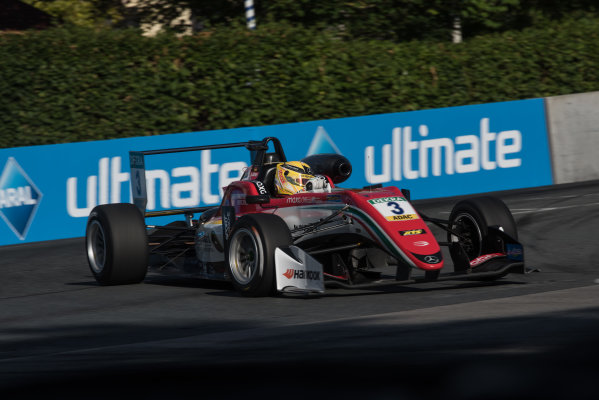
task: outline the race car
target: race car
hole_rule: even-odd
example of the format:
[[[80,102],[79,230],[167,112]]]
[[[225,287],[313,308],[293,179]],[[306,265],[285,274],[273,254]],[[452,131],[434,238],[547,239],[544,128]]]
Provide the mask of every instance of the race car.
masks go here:
[[[209,280],[229,281],[241,294],[247,296],[266,296],[281,293],[324,293],[326,287],[368,288],[455,279],[497,279],[509,273],[525,273],[523,246],[519,243],[516,224],[507,206],[498,198],[486,196],[461,200],[452,209],[448,220],[429,217],[415,209],[408,190],[379,185],[348,189],[337,186],[351,176],[352,166],[348,159],[338,154],[316,154],[302,159],[326,184],[316,189],[309,187],[292,195],[280,195],[274,185],[277,166],[288,161],[278,138],[268,137],[263,140],[214,145],[130,152],[132,203],[107,204],[96,206],[90,213],[86,229],[86,248],[89,265],[94,278],[102,285],[141,283],[149,270],[166,273],[171,271]],[[160,154],[232,148],[244,147],[250,151],[251,164],[236,181],[224,188],[222,203],[217,206],[151,211],[146,211],[145,157]],[[145,220],[168,215],[181,215],[182,219],[160,226],[147,224]],[[437,241],[431,229],[432,225],[442,229],[446,237]],[[446,258],[450,258],[453,268],[446,268]],[[448,248],[449,257],[444,256],[441,246]]]

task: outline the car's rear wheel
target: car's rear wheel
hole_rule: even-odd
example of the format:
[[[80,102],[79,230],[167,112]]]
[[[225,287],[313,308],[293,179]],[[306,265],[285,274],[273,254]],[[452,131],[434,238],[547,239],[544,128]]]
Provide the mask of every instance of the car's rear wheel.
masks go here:
[[[266,296],[274,293],[276,288],[274,251],[278,247],[287,246],[292,243],[290,231],[284,221],[279,216],[268,214],[249,214],[241,217],[236,221],[232,228],[228,244],[227,255],[229,275],[235,288],[240,291],[242,295],[251,297]]]
[[[452,247],[450,253],[456,267],[463,263],[463,254],[467,256],[468,260],[472,260],[484,254],[504,251],[504,242],[489,230],[489,226],[497,226],[512,238],[517,239],[517,228],[512,214],[506,205],[500,199],[489,196],[470,198],[459,202],[454,206],[449,219],[449,228],[456,234],[448,233],[448,242],[457,243],[463,251],[457,251],[458,247]]]
[[[148,262],[148,246],[145,222],[139,210],[133,204],[108,204],[95,207],[89,215],[86,231],[86,251],[91,272],[97,281],[104,285],[112,285],[138,283],[146,277]]]

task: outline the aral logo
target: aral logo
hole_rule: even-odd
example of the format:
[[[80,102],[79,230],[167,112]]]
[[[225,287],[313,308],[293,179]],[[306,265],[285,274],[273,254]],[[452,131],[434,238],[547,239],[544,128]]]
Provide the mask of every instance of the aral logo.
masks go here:
[[[331,153],[342,154],[338,147],[333,141],[326,131],[323,126],[319,126],[313,138],[306,156],[322,153]]]
[[[9,157],[0,176],[0,215],[17,236],[22,240],[24,240],[42,198],[42,194],[14,158]]]

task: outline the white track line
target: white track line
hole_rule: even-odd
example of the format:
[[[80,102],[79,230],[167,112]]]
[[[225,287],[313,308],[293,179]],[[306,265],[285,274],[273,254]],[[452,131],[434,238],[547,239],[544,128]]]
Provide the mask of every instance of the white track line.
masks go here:
[[[599,202],[595,202],[593,203],[581,204],[565,206],[554,207],[532,208],[512,208],[511,210],[513,215],[519,214],[523,214],[543,212],[556,211],[556,210],[569,209],[573,208],[586,207],[599,206]]]

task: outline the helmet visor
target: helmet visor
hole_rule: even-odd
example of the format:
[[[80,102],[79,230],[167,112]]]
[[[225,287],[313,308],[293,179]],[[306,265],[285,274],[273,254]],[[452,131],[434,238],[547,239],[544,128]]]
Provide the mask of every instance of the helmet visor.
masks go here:
[[[305,184],[313,177],[312,175],[300,174],[286,174],[285,179],[290,183],[296,186],[305,186]]]

